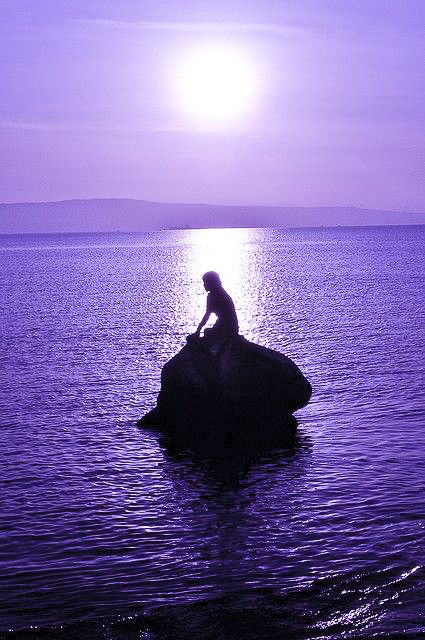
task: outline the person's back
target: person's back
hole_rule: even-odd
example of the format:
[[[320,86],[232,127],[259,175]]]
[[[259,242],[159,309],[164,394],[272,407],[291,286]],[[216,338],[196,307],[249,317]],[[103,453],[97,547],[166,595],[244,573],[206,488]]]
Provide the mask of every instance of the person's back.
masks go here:
[[[217,317],[217,321],[214,325],[215,329],[222,331],[227,335],[238,335],[238,320],[234,304],[232,298],[224,289],[221,285],[218,287],[210,290],[207,299],[207,311],[214,313]]]

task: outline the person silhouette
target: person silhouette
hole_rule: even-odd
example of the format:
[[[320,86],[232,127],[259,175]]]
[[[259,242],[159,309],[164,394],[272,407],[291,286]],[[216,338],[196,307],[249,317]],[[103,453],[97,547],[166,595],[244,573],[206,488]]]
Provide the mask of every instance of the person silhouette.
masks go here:
[[[233,336],[238,335],[239,328],[237,316],[234,304],[232,298],[223,288],[219,275],[213,271],[209,271],[203,275],[204,288],[208,293],[206,311],[193,336],[199,339],[201,330],[207,322],[212,312],[218,317],[212,328],[205,329],[204,333],[204,337],[209,343],[222,342]]]

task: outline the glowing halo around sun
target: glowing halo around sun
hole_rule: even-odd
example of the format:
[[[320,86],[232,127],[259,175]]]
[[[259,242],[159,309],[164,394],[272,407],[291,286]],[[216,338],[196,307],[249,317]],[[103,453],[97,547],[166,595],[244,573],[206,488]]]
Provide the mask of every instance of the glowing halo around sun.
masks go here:
[[[255,86],[253,69],[248,59],[238,52],[230,48],[220,47],[210,47],[194,51],[181,64],[178,83],[182,106],[185,111],[203,120],[227,120],[242,116],[245,111],[249,109]]]

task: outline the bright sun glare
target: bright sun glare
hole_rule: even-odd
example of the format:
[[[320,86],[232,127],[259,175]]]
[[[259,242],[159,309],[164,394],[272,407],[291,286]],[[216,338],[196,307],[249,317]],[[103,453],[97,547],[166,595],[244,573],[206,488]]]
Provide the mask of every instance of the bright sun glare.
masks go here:
[[[254,86],[253,70],[248,60],[238,52],[230,48],[214,47],[194,51],[183,63],[180,70],[179,83],[184,109],[203,119],[228,119],[241,115],[249,106]]]

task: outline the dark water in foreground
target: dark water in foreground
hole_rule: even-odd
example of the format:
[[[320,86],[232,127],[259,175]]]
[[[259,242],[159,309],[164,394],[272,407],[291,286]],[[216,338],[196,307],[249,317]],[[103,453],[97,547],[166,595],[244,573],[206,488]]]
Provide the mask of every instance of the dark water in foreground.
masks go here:
[[[0,403],[1,423],[0,636],[26,638],[306,638],[421,637],[425,631],[425,410],[424,377],[425,226],[357,229],[175,231],[147,234],[0,237]],[[247,338],[282,351],[293,358],[314,385],[313,402],[298,414],[300,433],[293,449],[276,451],[255,459],[203,460],[167,449],[157,434],[136,429],[135,420],[154,404],[162,364],[180,348],[201,317],[206,299],[199,276],[211,267],[219,271],[238,308],[241,331]]]

